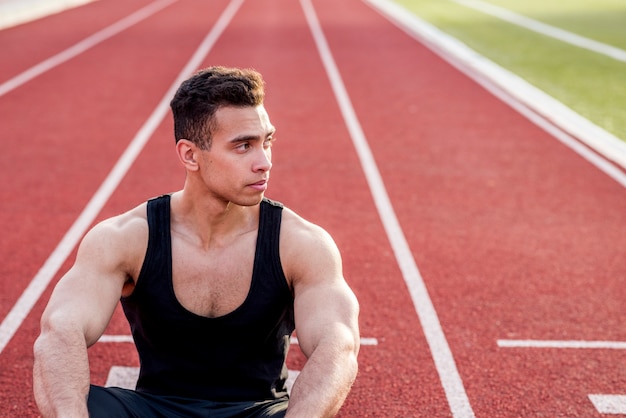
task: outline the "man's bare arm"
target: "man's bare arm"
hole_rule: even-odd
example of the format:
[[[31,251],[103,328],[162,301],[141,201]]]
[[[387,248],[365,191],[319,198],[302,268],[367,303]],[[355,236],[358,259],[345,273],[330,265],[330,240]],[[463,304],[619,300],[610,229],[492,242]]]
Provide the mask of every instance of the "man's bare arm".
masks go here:
[[[304,243],[299,256],[291,252],[288,260],[298,260],[293,283],[295,296],[295,311],[296,331],[301,349],[307,358],[307,362],[295,382],[291,392],[291,398],[286,417],[331,417],[337,413],[344,401],[356,377],[358,368],[357,357],[359,346],[358,314],[359,310],[357,299],[343,278],[340,254],[330,236],[320,229],[314,227],[304,233],[309,237],[298,236],[300,244]]]
[[[96,342],[104,331],[122,294],[127,278],[127,271],[129,256],[128,239],[124,239],[123,229],[112,220],[97,226],[86,235],[80,246],[74,266],[64,276],[57,285],[41,318],[41,333],[34,345],[35,360],[33,373],[35,399],[44,417],[87,417],[86,399],[88,394],[90,378],[87,348]]]

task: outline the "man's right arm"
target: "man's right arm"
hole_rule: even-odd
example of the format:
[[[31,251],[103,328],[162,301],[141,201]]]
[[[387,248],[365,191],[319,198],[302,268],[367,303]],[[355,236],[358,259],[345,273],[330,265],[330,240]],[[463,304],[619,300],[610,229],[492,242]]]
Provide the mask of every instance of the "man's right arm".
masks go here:
[[[80,245],[74,265],[57,284],[41,319],[41,333],[34,345],[35,362],[33,371],[35,400],[44,417],[88,417],[86,399],[89,391],[90,377],[87,348],[98,340],[107,326],[132,274],[135,254],[139,253],[132,245],[137,242],[136,236],[129,238],[129,232],[138,228],[124,223],[122,217],[100,223],[87,234]]]

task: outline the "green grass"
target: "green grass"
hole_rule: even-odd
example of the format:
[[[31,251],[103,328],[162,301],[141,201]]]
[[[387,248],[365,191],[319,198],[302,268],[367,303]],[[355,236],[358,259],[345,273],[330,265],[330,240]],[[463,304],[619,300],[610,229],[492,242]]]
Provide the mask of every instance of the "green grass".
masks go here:
[[[521,77],[621,139],[626,141],[626,63],[592,52],[534,32],[447,0],[394,0],[420,17],[461,41],[474,50]],[[626,0],[570,0],[566,1],[534,0],[489,0],[490,3],[557,27],[626,50]]]
[[[605,43],[626,50],[626,2],[622,0],[572,0],[562,1],[530,0],[519,1],[509,0],[490,0],[489,3],[508,9],[517,13],[597,41]]]

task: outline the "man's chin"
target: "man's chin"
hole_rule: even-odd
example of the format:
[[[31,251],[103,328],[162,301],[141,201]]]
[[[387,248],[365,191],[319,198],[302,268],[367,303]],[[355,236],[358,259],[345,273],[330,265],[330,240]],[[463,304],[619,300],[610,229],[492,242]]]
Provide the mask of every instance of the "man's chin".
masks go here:
[[[236,201],[231,202],[240,206],[249,207],[255,206],[260,204],[264,197],[264,193],[252,197],[242,198],[237,199]]]

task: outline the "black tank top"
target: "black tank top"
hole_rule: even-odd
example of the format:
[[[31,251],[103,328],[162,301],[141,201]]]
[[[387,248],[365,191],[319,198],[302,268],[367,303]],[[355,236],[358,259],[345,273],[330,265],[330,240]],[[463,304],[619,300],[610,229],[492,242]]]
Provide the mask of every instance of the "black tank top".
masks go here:
[[[184,308],[177,299],[173,290],[170,221],[170,196],[166,195],[148,201],[147,214],[149,229],[149,242],[144,262],[133,293],[121,301],[129,322],[140,360],[140,373],[137,385],[138,391],[156,394],[217,401],[235,401],[271,399],[286,396],[285,382],[288,372],[285,363],[290,336],[294,329],[293,299],[281,266],[279,254],[279,236],[282,211],[282,204],[265,199],[261,202],[257,243],[250,289],[246,299],[237,309],[221,317],[209,318],[197,315]]]

